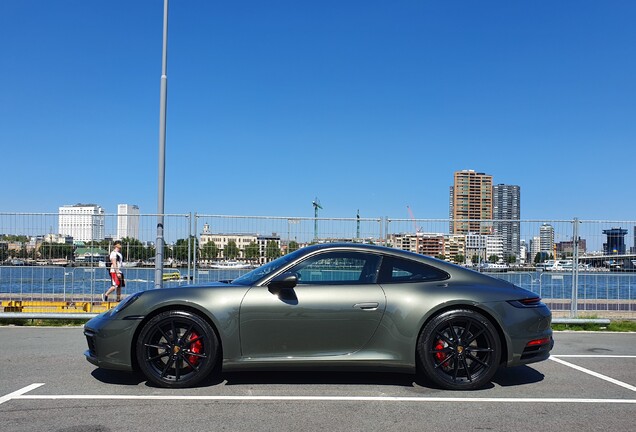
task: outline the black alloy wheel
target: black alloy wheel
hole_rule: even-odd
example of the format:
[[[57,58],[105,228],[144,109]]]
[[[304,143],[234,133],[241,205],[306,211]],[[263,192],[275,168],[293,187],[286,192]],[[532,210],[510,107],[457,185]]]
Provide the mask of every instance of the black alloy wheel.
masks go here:
[[[191,387],[205,379],[212,371],[216,363],[217,356],[218,340],[214,331],[208,323],[198,315],[184,311],[166,311],[154,317],[145,324],[139,335],[136,345],[136,351],[139,367],[148,380],[161,387],[176,388]]]
[[[480,388],[489,383],[498,368],[501,355],[501,344],[498,333],[491,322],[478,312],[471,310],[450,310],[435,317],[425,326],[419,338],[417,351],[420,365],[431,380],[444,389],[461,390],[470,390]]]

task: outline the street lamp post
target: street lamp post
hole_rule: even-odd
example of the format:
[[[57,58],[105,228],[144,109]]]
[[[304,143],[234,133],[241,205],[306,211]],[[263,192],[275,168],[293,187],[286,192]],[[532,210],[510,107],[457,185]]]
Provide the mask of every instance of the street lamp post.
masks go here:
[[[159,140],[158,186],[157,236],[156,245],[155,268],[155,288],[162,288],[163,284],[163,263],[164,241],[164,219],[165,165],[166,129],[167,93],[167,46],[168,24],[168,0],[164,0],[163,38],[162,61],[161,89],[160,92],[160,117]]]

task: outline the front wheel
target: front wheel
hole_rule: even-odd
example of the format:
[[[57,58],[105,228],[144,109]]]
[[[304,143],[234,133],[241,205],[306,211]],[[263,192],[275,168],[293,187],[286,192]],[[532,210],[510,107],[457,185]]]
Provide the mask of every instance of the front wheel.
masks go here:
[[[148,380],[161,387],[174,388],[180,388],[193,386],[205,379],[212,371],[216,363],[218,340],[214,331],[208,323],[198,315],[184,311],[166,311],[154,317],[144,325],[137,340],[136,347],[136,353],[139,367]]]
[[[489,383],[498,368],[501,355],[501,344],[498,333],[491,322],[478,312],[471,310],[451,310],[434,317],[424,328],[419,338],[417,350],[420,366],[431,380],[444,389],[461,390],[469,390],[480,388]]]

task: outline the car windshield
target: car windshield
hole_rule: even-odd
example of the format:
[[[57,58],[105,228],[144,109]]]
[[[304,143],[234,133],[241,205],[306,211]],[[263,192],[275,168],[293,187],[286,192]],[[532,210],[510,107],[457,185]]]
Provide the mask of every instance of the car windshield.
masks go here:
[[[252,285],[261,279],[273,272],[298,258],[303,253],[298,250],[280,257],[249,272],[232,281],[233,284],[244,285]]]

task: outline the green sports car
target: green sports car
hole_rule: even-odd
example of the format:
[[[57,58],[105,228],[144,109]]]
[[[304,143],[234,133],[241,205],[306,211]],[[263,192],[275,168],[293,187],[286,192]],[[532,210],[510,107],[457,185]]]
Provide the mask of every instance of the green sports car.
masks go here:
[[[536,294],[507,282],[430,257],[385,247],[346,243],[309,246],[281,257],[231,281],[143,291],[129,296],[116,307],[86,322],[84,333],[88,341],[87,360],[100,368],[131,371],[139,370],[155,385],[173,388],[194,386],[214,372],[245,370],[312,370],[329,369],[392,371],[423,374],[439,387],[447,389],[476,389],[488,384],[499,367],[517,366],[547,359],[553,345],[550,311]]]

